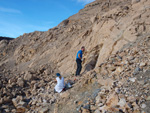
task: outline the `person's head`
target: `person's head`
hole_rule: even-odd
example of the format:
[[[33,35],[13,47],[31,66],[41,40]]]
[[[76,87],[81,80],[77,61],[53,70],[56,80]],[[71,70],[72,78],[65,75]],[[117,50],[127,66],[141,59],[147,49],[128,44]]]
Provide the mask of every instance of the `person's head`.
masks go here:
[[[82,52],[86,51],[85,50],[85,47],[83,45],[81,48]]]
[[[56,76],[60,78],[61,78],[61,77],[60,73],[56,73]]]

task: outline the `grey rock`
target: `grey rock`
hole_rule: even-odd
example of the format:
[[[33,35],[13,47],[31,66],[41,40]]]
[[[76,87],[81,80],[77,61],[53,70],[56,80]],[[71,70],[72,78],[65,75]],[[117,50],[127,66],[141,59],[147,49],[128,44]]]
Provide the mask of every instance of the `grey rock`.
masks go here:
[[[88,104],[82,107],[85,109],[90,109],[90,105]]]
[[[17,83],[20,87],[24,87],[24,80],[22,78],[18,78]]]

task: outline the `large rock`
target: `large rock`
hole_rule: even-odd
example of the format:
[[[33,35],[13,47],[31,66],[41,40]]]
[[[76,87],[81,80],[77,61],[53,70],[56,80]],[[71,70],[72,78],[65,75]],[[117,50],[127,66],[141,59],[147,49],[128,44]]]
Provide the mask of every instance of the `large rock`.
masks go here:
[[[26,72],[24,76],[24,80],[32,81],[31,80],[33,79],[33,75],[29,72]]]

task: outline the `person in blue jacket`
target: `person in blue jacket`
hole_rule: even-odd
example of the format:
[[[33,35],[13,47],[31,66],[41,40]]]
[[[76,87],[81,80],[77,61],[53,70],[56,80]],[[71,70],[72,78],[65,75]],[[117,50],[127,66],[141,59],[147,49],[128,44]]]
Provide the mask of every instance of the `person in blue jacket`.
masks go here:
[[[78,51],[76,57],[77,68],[76,71],[76,76],[80,75],[80,74],[82,67],[81,62],[82,64],[82,55],[85,50],[85,47],[83,46],[82,45],[81,50]]]

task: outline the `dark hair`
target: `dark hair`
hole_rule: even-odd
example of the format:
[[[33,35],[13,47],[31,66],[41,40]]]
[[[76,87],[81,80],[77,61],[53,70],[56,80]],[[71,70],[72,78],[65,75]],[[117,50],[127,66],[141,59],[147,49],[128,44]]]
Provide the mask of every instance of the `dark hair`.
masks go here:
[[[82,45],[81,49],[85,49],[84,45],[83,47]]]

